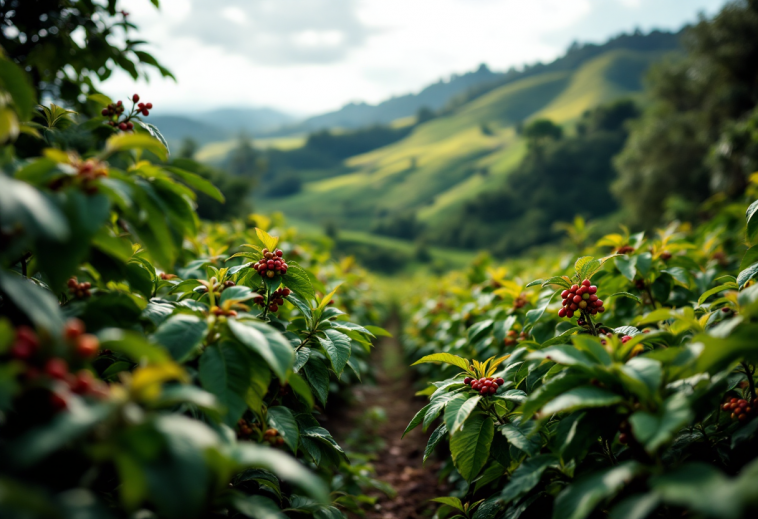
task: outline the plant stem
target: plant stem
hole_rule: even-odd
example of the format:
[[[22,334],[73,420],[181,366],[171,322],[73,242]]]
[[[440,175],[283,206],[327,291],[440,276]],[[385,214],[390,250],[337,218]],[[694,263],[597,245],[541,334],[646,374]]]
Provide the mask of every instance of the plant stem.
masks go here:
[[[264,311],[262,318],[265,321],[267,318],[268,313],[269,309],[270,297],[271,292],[269,287],[266,284],[266,300],[265,304]]]
[[[742,365],[749,383],[749,387],[751,398],[753,401],[756,397],[755,385],[754,381],[753,376],[754,369],[750,369],[749,364],[744,361],[740,363]]]
[[[645,286],[645,290],[649,298],[654,309],[658,308],[657,302],[656,301],[649,286],[646,282]]]

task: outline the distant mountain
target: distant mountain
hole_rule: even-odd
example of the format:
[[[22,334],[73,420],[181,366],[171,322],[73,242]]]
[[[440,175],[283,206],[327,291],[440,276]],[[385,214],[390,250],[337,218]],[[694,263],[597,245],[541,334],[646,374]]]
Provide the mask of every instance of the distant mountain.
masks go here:
[[[276,135],[307,133],[324,129],[337,128],[354,129],[379,124],[387,124],[399,118],[415,115],[422,108],[428,108],[436,111],[445,106],[452,98],[477,86],[494,82],[501,77],[502,73],[493,72],[483,63],[476,71],[453,76],[447,81],[441,80],[423,89],[417,94],[409,94],[391,98],[376,105],[364,103],[350,103],[339,110],[311,117],[299,123],[287,127],[272,133]]]
[[[275,130],[287,124],[291,124],[297,120],[295,116],[270,108],[223,108],[200,113],[192,117],[207,124],[226,129],[229,133],[236,134],[243,132],[253,135],[257,135]]]
[[[244,132],[253,137],[271,131],[296,120],[294,116],[269,108],[226,108],[193,114],[191,118],[183,115],[151,115],[149,122],[156,125],[171,145],[176,146],[186,138],[191,138],[201,145],[211,142],[228,140]]]

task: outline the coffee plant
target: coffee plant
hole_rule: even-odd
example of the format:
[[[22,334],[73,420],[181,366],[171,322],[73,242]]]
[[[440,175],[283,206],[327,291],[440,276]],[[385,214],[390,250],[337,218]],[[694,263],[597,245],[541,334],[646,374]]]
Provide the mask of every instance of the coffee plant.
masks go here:
[[[173,160],[157,128],[142,121],[152,106],[133,94],[131,111],[99,94],[89,97],[99,115],[88,117],[54,105],[35,109],[34,93],[21,69],[4,58],[0,61],[0,262],[0,516],[31,518],[136,518],[247,517],[265,519],[292,517],[339,518],[372,502],[362,489],[375,486],[369,465],[352,466],[347,455],[317,418],[329,399],[370,373],[367,358],[376,335],[387,333],[380,328],[358,324],[379,320],[379,309],[365,299],[367,275],[348,260],[335,264],[321,244],[302,241],[276,221],[257,214],[251,220],[208,225],[197,218],[194,202],[198,192],[222,200],[218,189],[192,172],[192,161]],[[278,237],[262,229],[281,229]]]
[[[707,209],[713,217],[698,228],[678,222],[654,234],[619,232],[604,237],[582,255],[556,250],[528,260],[514,260],[497,269],[481,258],[465,275],[452,274],[429,295],[410,297],[403,310],[409,317],[404,333],[405,350],[428,385],[417,393],[429,400],[405,429],[433,429],[423,459],[437,455],[448,460],[440,475],[452,485],[452,494],[434,500],[443,504],[435,517],[476,518],[532,518],[577,519],[600,516],[616,519],[694,517],[738,518],[758,515],[758,455],[755,374],[758,357],[758,246],[758,203],[747,205],[713,201]],[[747,190],[751,200],[758,196],[755,182]]]

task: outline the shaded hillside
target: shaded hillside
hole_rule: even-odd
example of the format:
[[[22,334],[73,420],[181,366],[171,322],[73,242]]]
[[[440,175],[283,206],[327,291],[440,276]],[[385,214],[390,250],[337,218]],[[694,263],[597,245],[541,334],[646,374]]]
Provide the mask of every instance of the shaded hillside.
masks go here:
[[[417,126],[408,136],[393,144],[347,159],[342,169],[333,171],[334,177],[319,173],[319,179],[305,182],[300,193],[290,197],[277,199],[275,207],[298,218],[333,222],[342,227],[364,230],[383,230],[395,217],[407,221],[410,212],[427,235],[435,235],[446,225],[451,214],[458,214],[467,203],[483,193],[498,189],[520,163],[525,153],[525,143],[515,130],[525,120],[547,117],[560,124],[572,124],[585,111],[598,105],[624,97],[640,96],[641,79],[646,69],[666,51],[614,49],[584,60],[578,69],[535,74],[506,84],[481,95],[445,115]]]

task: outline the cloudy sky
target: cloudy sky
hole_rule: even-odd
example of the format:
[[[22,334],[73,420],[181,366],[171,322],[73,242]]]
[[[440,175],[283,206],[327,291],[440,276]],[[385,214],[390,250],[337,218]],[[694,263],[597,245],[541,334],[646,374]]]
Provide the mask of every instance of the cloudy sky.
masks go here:
[[[120,3],[130,14],[130,19],[141,28],[141,38],[150,42],[148,49],[177,76],[178,83],[154,76],[149,85],[136,84],[123,74],[116,75],[102,87],[106,92],[120,99],[137,90],[156,105],[156,113],[178,112],[191,106],[201,109],[236,106],[268,106],[301,115],[333,110],[351,101],[379,102],[393,95],[417,91],[436,80],[474,69],[482,62],[499,71],[537,61],[549,61],[562,54],[572,41],[600,42],[623,31],[678,28],[697,19],[698,13],[714,14],[726,0],[161,0],[161,10],[156,10],[148,0],[124,0]]]

